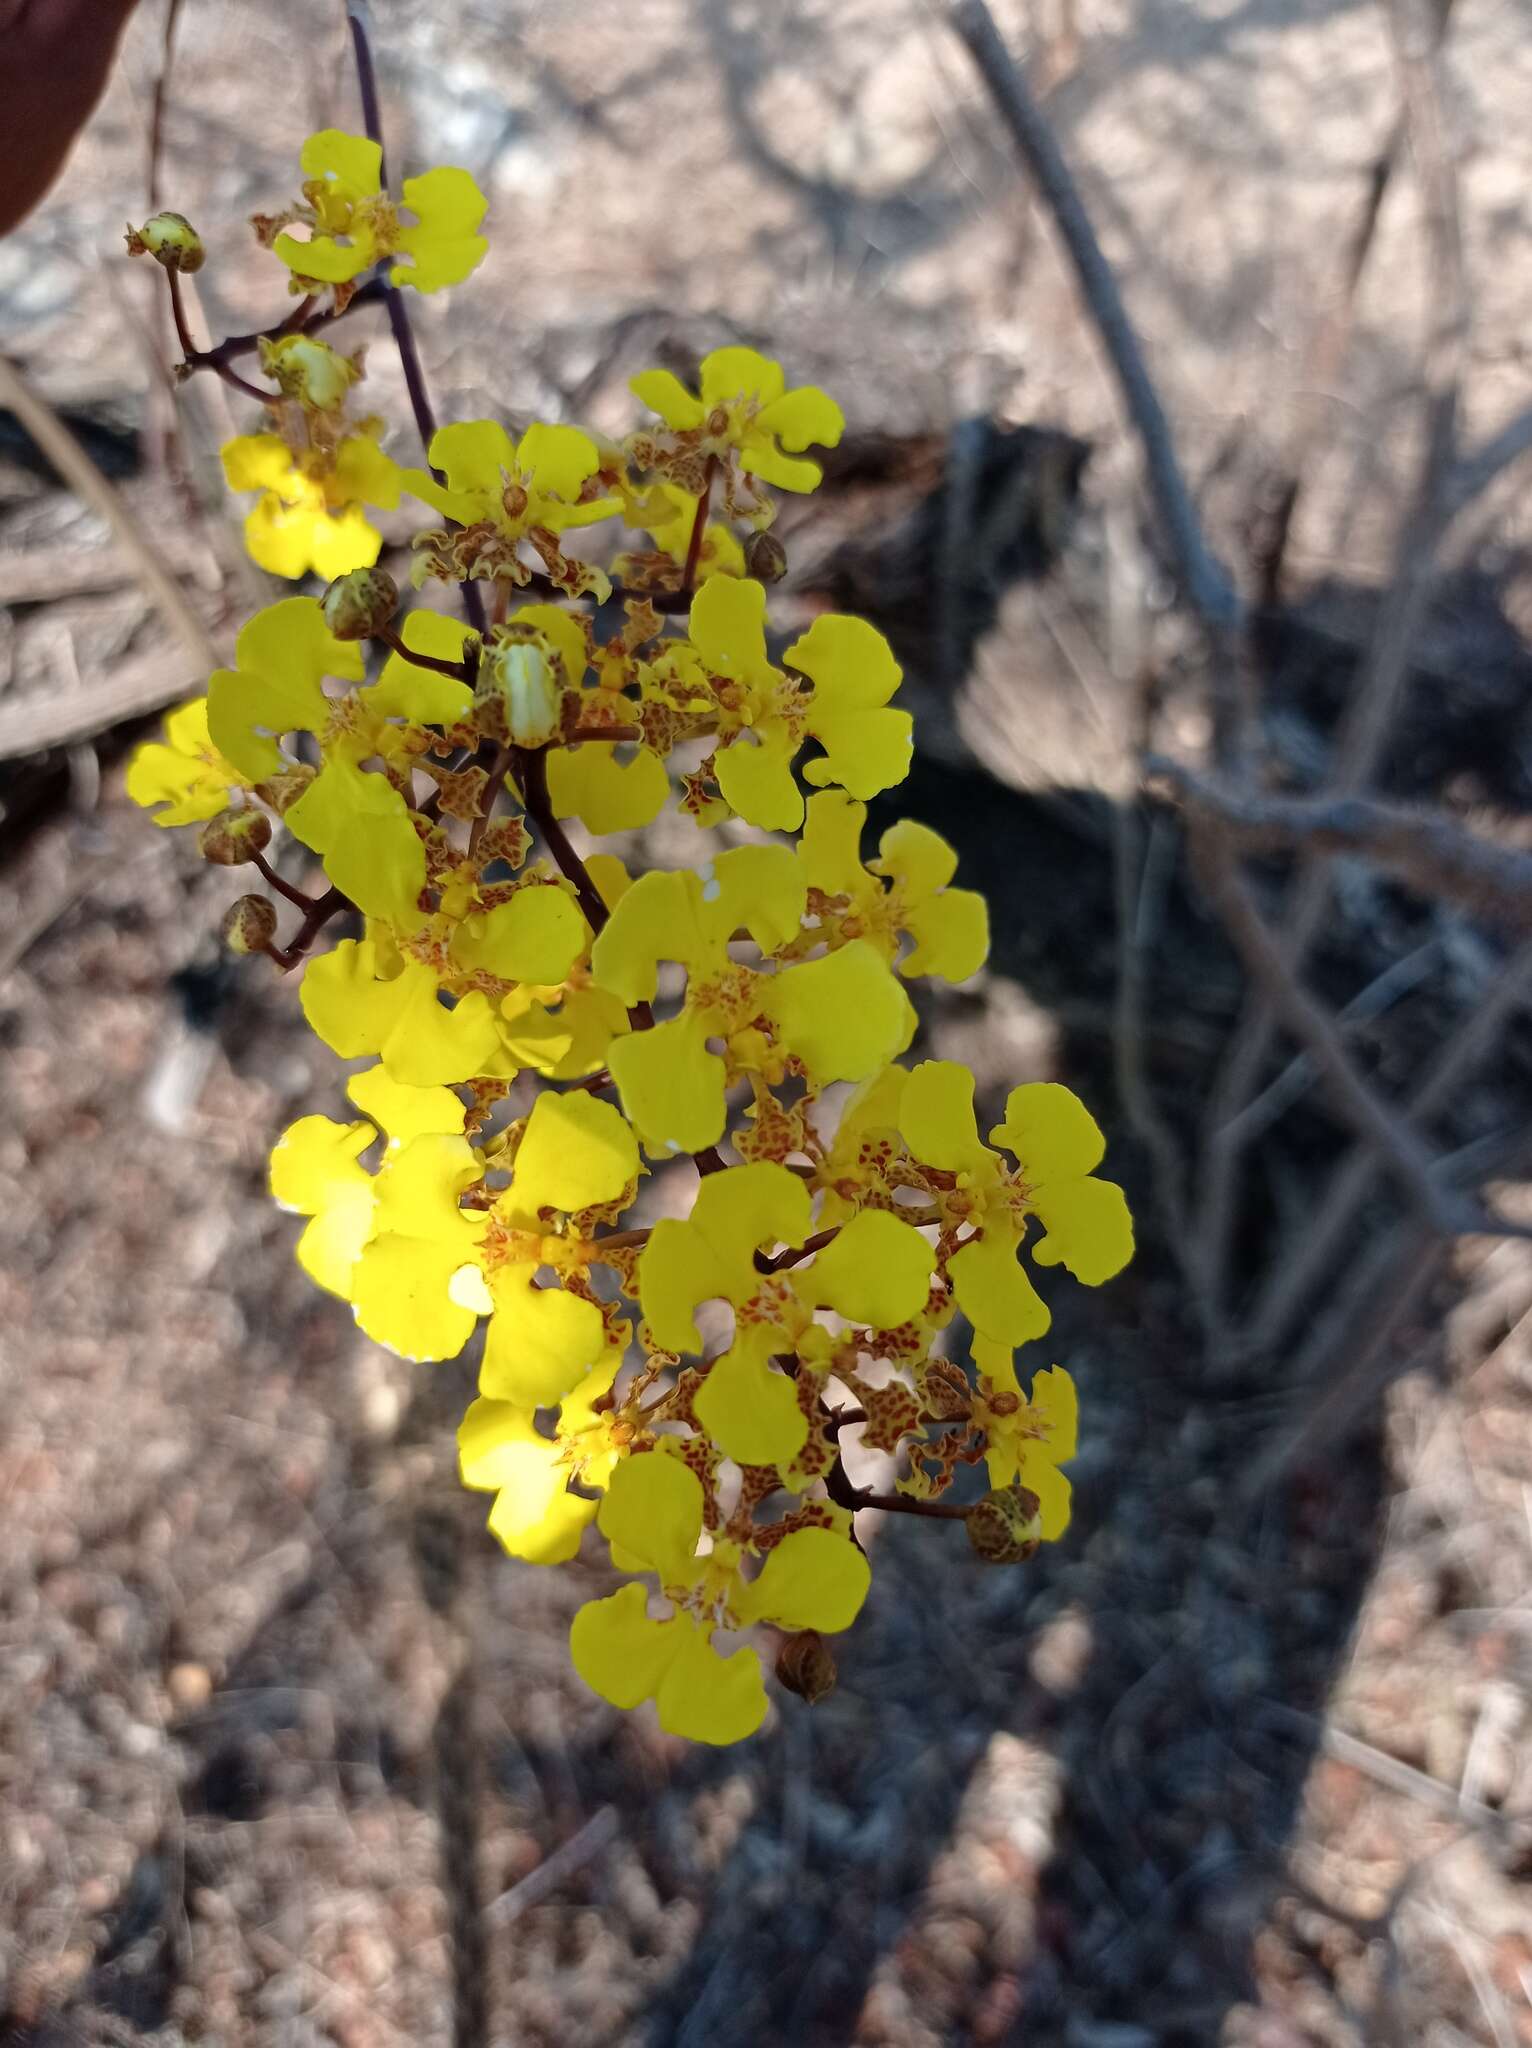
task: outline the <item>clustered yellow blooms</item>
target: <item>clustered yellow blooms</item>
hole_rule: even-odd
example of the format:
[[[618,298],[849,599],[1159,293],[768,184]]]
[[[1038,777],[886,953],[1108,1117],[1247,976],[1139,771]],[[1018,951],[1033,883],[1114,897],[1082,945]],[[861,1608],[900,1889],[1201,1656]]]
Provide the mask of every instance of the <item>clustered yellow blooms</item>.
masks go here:
[[[251,618],[227,667],[130,764],[128,790],[164,824],[197,824],[208,859],[255,865],[288,896],[263,850],[283,830],[318,858],[326,882],[285,949],[268,898],[241,898],[224,925],[233,945],[297,966],[307,1021],[340,1059],[370,1062],[346,1082],[355,1117],[305,1116],[282,1134],[270,1161],[275,1199],[305,1218],[297,1258],[377,1342],[416,1362],[452,1358],[482,1332],[478,1392],[458,1435],[463,1480],[494,1495],[489,1525],[511,1555],[545,1564],[571,1559],[593,1523],[627,1584],[578,1610],[570,1650],[588,1684],[623,1708],[653,1699],[668,1731],[716,1744],[751,1734],[768,1708],[756,1650],[723,1640],[764,1623],[787,1636],[778,1671],[810,1699],[834,1679],[821,1637],[851,1625],[870,1585],[856,1514],[864,1506],[962,1518],[981,1557],[1013,1562],[1066,1529],[1076,1431],[1075,1389],[1060,1366],[1018,1372],[1017,1352],[1051,1324],[1030,1269],[1061,1265],[1093,1287],[1127,1263],[1133,1236],[1121,1190],[1096,1176],[1105,1142],[1080,1101],[1051,1081],[1016,1086],[985,1142],[968,1071],[948,1061],[903,1062],[918,1028],[908,984],[971,977],[987,957],[987,912],[938,834],[906,820],[865,845],[867,803],[905,778],[912,744],[892,650],[867,622],[824,614],[782,646],[748,554],[771,521],[765,485],[807,492],[820,477],[805,448],[837,444],[840,408],[749,349],[721,348],[702,362],[698,394],[657,369],[631,381],[661,420],[613,448],[567,425],[464,422],[436,433],[427,470],[381,472],[375,432],[342,419],[362,365],[304,337],[277,336],[265,360],[307,433],[374,503],[397,485],[429,503],[440,522],[418,541],[417,576],[482,586],[491,606],[482,632],[422,608],[395,624],[396,589],[363,552],[320,598],[295,595]],[[305,148],[308,242],[280,235],[275,251],[305,280],[349,285],[371,261],[412,254],[393,274],[426,289],[466,272],[479,216],[450,171],[403,187],[422,225],[400,230],[366,146],[328,132]],[[273,493],[262,532],[311,519],[290,563],[334,570],[353,497],[309,507],[279,466],[294,444],[277,431],[234,444],[229,481]],[[693,865],[633,874],[617,853],[577,847],[650,825],[670,808],[711,836]],[[571,532],[619,521],[649,538],[606,568],[563,550]],[[840,1450],[845,1431],[898,1461],[891,1493],[853,1483]],[[968,1509],[943,1500],[959,1468],[984,1463],[991,1490]],[[307,958],[324,924],[345,912],[355,934]],[[662,1214],[634,1222],[645,1180],[662,1172]],[[621,625],[577,603],[618,597]]]

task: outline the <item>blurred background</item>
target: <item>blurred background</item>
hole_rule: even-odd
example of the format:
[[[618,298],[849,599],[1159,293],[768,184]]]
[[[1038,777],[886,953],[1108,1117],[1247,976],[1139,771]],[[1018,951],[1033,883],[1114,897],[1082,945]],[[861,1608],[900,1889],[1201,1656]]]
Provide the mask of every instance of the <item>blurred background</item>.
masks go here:
[[[212,340],[282,317],[282,277],[244,223],[289,196],[308,131],[360,125],[343,13],[274,1],[142,0],[103,101],[53,191],[0,246],[0,2031],[9,2044],[848,2044],[1046,2043],[1061,2048],[1532,2043],[1532,1152],[1532,649],[1532,361],[1532,44],[1517,0],[996,0],[995,21],[1076,178],[1167,412],[1202,528],[1243,602],[1208,628],[1056,233],[981,76],[935,0],[378,1],[375,34],[395,172],[461,162],[491,196],[491,254],[471,283],[416,311],[438,414],[631,427],[630,373],[741,340],[838,396],[850,423],[818,495],[787,510],[783,625],[829,602],[872,618],[905,663],[919,751],[896,806],[948,834],[996,920],[990,969],[924,1005],[918,1053],[969,1061],[989,1107],[1017,1080],[1062,1077],[1093,1103],[1141,1224],[1135,1265],[1099,1294],[1054,1285],[1052,1351],[1081,1383],[1074,1527],[1027,1567],[986,1569],[953,1527],[881,1527],[873,1595],[820,1707],[782,1698],[759,1737],[723,1754],[688,1748],[588,1695],[568,1666],[567,1618],[603,1577],[506,1561],[455,1481],[452,1428],[472,1393],[472,1363],[413,1369],[378,1351],[298,1273],[264,1160],[285,1121],[341,1106],[341,1077],[276,972],[222,961],[213,934],[232,884],[122,798],[123,758],[280,590],[246,560],[216,450],[256,412],[209,377],[178,386],[161,278],[123,258],[123,222],[172,205],[208,242],[192,313]],[[348,322],[400,460],[419,457],[381,315]],[[411,514],[386,526],[402,582]]]

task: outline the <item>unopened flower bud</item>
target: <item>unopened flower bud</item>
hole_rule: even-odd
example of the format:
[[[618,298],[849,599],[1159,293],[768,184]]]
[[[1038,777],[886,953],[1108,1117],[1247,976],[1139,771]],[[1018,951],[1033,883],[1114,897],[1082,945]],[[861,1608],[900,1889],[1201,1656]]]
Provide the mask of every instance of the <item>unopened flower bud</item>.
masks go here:
[[[314,336],[296,333],[271,340],[263,338],[259,345],[262,367],[285,395],[319,411],[335,411],[343,404],[350,389],[361,373],[356,363],[333,347]]]
[[[316,777],[317,770],[307,764],[293,764],[255,785],[255,794],[281,817],[304,794]]]
[[[186,218],[175,212],[163,212],[152,217],[138,230],[128,225],[126,238],[129,254],[133,256],[148,254],[166,271],[190,274],[200,269],[205,259],[205,249],[200,237]]]
[[[970,1543],[976,1555],[987,1563],[1008,1564],[1023,1562],[1035,1554],[1042,1536],[1039,1498],[1018,1482],[993,1490],[969,1510],[964,1519]]]
[[[480,682],[503,700],[507,736],[512,743],[525,747],[542,747],[553,738],[559,727],[562,691],[549,658],[540,646],[525,640],[500,641],[488,651]]]
[[[246,955],[265,951],[274,940],[277,928],[277,914],[271,902],[263,896],[248,894],[235,900],[226,912],[220,928],[223,941],[234,954]]]
[[[788,566],[786,551],[781,541],[770,531],[763,530],[752,533],[745,543],[744,556],[747,576],[764,584],[776,583],[785,576]]]
[[[355,569],[330,584],[323,597],[322,604],[326,625],[335,637],[343,641],[362,640],[380,632],[389,625],[398,607],[398,588],[392,577],[379,567]]]
[[[837,1667],[831,1650],[817,1631],[806,1630],[784,1639],[779,1650],[776,1663],[776,1676],[784,1687],[813,1705],[834,1689],[837,1681]]]
[[[972,1391],[963,1370],[951,1360],[935,1359],[927,1362],[923,1379],[924,1404],[927,1414],[941,1420],[955,1420],[970,1414],[972,1407]]]
[[[264,812],[252,809],[226,812],[208,821],[198,836],[198,847],[203,859],[217,865],[234,866],[250,862],[269,845],[272,834],[271,822]]]

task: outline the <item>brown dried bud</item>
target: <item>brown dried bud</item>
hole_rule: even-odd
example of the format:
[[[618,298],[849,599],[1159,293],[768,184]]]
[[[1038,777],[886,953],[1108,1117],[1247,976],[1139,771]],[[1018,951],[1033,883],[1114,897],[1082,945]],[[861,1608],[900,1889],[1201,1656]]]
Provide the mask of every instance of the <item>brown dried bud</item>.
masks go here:
[[[200,269],[205,259],[205,249],[200,237],[190,223],[181,215],[173,212],[162,212],[149,219],[140,230],[128,225],[126,236],[128,252],[133,256],[148,254],[166,271],[190,274]]]
[[[325,622],[331,633],[342,641],[362,640],[379,633],[389,625],[397,610],[399,593],[394,579],[384,570],[373,567],[356,569],[330,583],[322,601]]]
[[[783,1686],[812,1705],[829,1694],[837,1683],[837,1667],[831,1650],[817,1630],[806,1630],[786,1638],[779,1649],[776,1665],[776,1676]]]
[[[928,1360],[921,1382],[926,1412],[937,1420],[955,1420],[971,1414],[972,1391],[961,1367],[951,1360]]]
[[[237,898],[225,913],[220,929],[225,944],[235,954],[246,955],[265,951],[273,942],[277,928],[277,914],[271,902],[263,896],[248,894]]]
[[[255,793],[281,817],[303,795],[315,778],[317,771],[307,764],[294,764],[255,786]]]
[[[1035,1554],[1042,1536],[1039,1497],[1015,1482],[1004,1488],[994,1489],[968,1511],[964,1520],[970,1543],[976,1555],[989,1564],[1010,1564],[1026,1561]]]
[[[788,562],[785,547],[773,532],[764,530],[752,533],[745,543],[744,556],[747,575],[751,578],[766,584],[778,582],[787,574]]]
[[[198,847],[203,859],[217,865],[232,866],[249,863],[269,845],[272,835],[271,822],[264,812],[252,809],[228,812],[207,821],[198,837]]]

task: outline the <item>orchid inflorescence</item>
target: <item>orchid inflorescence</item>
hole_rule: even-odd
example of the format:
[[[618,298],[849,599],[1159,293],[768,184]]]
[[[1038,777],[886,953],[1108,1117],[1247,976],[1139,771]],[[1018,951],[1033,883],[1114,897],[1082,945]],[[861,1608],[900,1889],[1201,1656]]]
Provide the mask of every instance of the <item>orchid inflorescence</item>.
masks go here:
[[[717,1640],[763,1622],[783,1633],[778,1674],[810,1700],[834,1682],[825,1636],[852,1623],[870,1584],[856,1513],[867,1507],[963,1520],[981,1558],[1020,1561],[1067,1526],[1077,1404],[1064,1369],[1018,1374],[1015,1353],[1051,1323],[1021,1255],[1096,1286],[1128,1261],[1133,1235],[1121,1190],[1095,1177],[1104,1139],[1080,1101],[1053,1082],[1017,1086],[985,1142],[968,1071],[948,1060],[901,1065],[917,1027],[908,981],[964,981],[986,960],[987,912],[937,833],[905,820],[864,846],[867,804],[907,775],[913,740],[889,643],[866,621],[823,613],[779,652],[768,632],[766,583],[782,573],[773,491],[812,492],[844,425],[838,405],[749,348],[722,347],[703,359],[696,391],[660,368],[630,380],[656,419],[616,446],[568,425],[462,421],[434,432],[423,469],[384,454],[381,421],[353,410],[365,365],[324,338],[383,264],[391,290],[459,283],[482,258],[484,200],[465,171],[433,169],[387,199],[377,144],[329,130],[304,145],[302,202],[255,223],[302,303],[267,335],[240,338],[267,378],[267,429],[224,448],[230,486],[262,493],[245,528],[251,555],[277,576],[330,578],[324,597],[290,596],[249,619],[234,659],[132,759],[127,789],[163,825],[196,825],[210,862],[254,866],[301,921],[284,946],[270,895],[240,897],[223,922],[231,946],[297,967],[307,1021],[352,1073],[350,1120],[306,1115],[282,1134],[270,1161],[275,1199],[306,1218],[296,1256],[375,1341],[416,1362],[455,1357],[485,1319],[477,1398],[458,1432],[463,1481],[495,1495],[488,1523],[509,1554],[544,1564],[572,1559],[592,1523],[630,1583],[575,1615],[572,1659],[595,1691],[624,1708],[653,1697],[668,1731],[712,1743],[748,1736],[768,1707],[756,1651]],[[461,586],[480,629],[419,606],[402,618],[367,511],[410,495],[431,509],[414,549],[414,582]],[[692,866],[632,874],[617,853],[576,846],[649,827],[669,808],[712,839]],[[163,214],[128,236],[178,283],[204,256],[188,222]],[[298,890],[265,857],[282,831],[318,858],[324,891]],[[844,1432],[895,1462],[891,1491],[853,1482],[840,1449]],[[634,537],[604,564],[572,550],[573,535],[612,522]],[[959,1467],[985,1464],[990,1492],[967,1508],[944,1499]],[[687,1211],[630,1222],[644,1180],[670,1164],[659,1206]],[[230,370],[231,350],[191,351],[175,300],[188,366]],[[314,952],[329,921],[349,911],[360,934]]]

